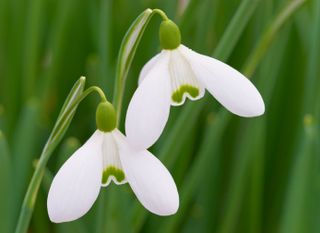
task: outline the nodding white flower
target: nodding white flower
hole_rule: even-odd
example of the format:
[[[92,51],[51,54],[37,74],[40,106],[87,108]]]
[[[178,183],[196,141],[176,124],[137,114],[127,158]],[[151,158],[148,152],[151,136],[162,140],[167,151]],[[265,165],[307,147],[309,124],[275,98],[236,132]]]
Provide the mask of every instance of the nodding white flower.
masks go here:
[[[160,136],[167,122],[170,110],[170,106],[178,106],[184,103],[186,98],[193,100],[197,100],[203,97],[206,89],[227,109],[234,114],[245,117],[252,117],[262,115],[265,110],[264,102],[260,94],[253,84],[242,74],[228,65],[216,59],[195,52],[180,43],[181,41],[179,28],[170,20],[164,20],[160,27],[160,42],[163,50],[149,61],[143,68],[140,74],[139,81],[139,85],[132,98],[127,111],[126,122],[126,134],[130,142],[138,148],[149,148]]]
[[[117,184],[123,184],[128,182],[137,197],[143,206],[151,212],[158,215],[171,215],[177,212],[179,204],[179,197],[175,183],[169,172],[165,167],[156,157],[146,150],[137,150],[128,143],[126,137],[117,129],[110,119],[116,116],[110,116],[106,110],[113,112],[114,110],[113,106],[109,103],[102,103],[98,105],[97,114],[97,129],[88,141],[69,158],[60,169],[54,178],[49,191],[47,204],[50,221],[58,223],[72,221],[79,218],[87,213],[99,195],[100,188],[109,185],[111,181]]]

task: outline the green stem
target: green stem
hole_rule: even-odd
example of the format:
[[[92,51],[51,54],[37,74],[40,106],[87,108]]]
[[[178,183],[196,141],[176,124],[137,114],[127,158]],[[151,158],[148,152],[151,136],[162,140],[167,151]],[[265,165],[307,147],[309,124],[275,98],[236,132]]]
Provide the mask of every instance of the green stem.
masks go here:
[[[50,156],[56,146],[56,144],[50,144],[52,145],[48,150],[46,145],[45,148],[42,153],[38,164],[36,169],[32,177],[32,179],[28,187],[28,189],[24,200],[22,206],[18,222],[15,233],[23,233],[27,232],[27,230],[33,211],[37,194],[39,187],[43,177],[45,167]]]
[[[37,195],[43,176],[45,171],[46,165],[52,153],[60,141],[59,136],[57,129],[63,127],[64,123],[68,118],[73,111],[75,111],[75,107],[85,98],[91,93],[95,91],[99,94],[102,102],[107,100],[102,90],[99,87],[93,86],[83,92],[72,104],[64,114],[59,120],[55,126],[41,154],[40,158],[33,175],[23,202],[15,233],[23,233],[27,232],[30,220],[32,216],[33,211]]]
[[[104,93],[102,89],[97,86],[93,86],[89,87],[86,91],[84,91],[82,95],[83,95],[87,92],[86,96],[84,97],[82,98],[84,98],[89,94],[94,91],[96,91],[99,95],[101,99],[101,101],[106,102],[107,100],[107,98],[106,98]]]
[[[91,86],[93,87],[90,87],[81,94],[72,104],[69,108],[69,112],[68,110],[61,119],[59,119],[56,125],[53,130],[53,132],[55,132],[57,131],[54,129],[60,128],[68,118],[71,111],[74,111],[74,108],[85,98],[91,93],[95,91],[99,94],[100,97],[102,102],[108,101],[107,100],[104,94],[104,93],[100,88],[96,86]],[[55,140],[59,135],[56,134],[58,133],[52,133],[48,141],[48,143]]]
[[[162,18],[164,21],[169,20],[169,19],[165,13],[166,12],[161,11],[163,10],[157,9],[153,9],[152,12],[154,14],[159,14]]]

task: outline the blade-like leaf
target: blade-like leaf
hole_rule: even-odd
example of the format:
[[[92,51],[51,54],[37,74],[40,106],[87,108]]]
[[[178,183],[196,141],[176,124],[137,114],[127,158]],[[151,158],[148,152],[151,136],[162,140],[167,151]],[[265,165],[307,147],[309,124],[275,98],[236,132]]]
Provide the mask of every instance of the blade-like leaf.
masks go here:
[[[0,130],[0,186],[2,187],[0,193],[0,217],[1,221],[0,228],[0,232],[7,233],[11,232],[12,231],[11,227],[12,221],[12,205],[11,207],[12,202],[11,198],[13,193],[11,187],[12,189],[12,169],[9,155],[9,151],[7,143],[4,136],[2,132]]]
[[[318,196],[318,192],[316,198],[313,197],[317,194],[313,192],[319,188],[317,186],[318,180],[315,179],[318,173],[318,166],[317,168],[318,159],[316,155],[316,125],[311,121],[305,119],[304,134],[301,134],[301,138],[297,147],[296,158],[290,178],[290,183],[287,190],[287,194],[286,203],[285,202],[282,224],[279,232],[284,233],[315,232],[311,230],[312,226],[311,222],[315,220],[313,212],[319,213]],[[317,218],[315,222],[319,222]]]
[[[83,91],[85,84],[85,77],[80,77],[80,79],[75,83],[65,101],[62,107],[58,116],[57,120],[59,120],[66,111],[67,108],[71,106],[74,100],[79,96],[80,96]]]
[[[24,194],[33,171],[32,162],[34,158],[38,140],[37,133],[39,129],[38,125],[40,112],[39,104],[36,99],[30,99],[26,104],[22,110],[19,119],[18,123],[15,130],[13,139],[14,145],[12,149],[12,164],[14,171],[15,177],[14,184],[15,212],[15,216],[17,216],[21,205],[23,200]]]
[[[75,113],[75,111],[78,105],[74,106],[71,106],[75,103],[74,102],[83,92],[85,84],[85,77],[80,77],[80,78],[74,85],[66,99],[59,114],[55,125],[48,141],[52,141],[58,134],[63,135],[65,132],[73,117]],[[70,112],[70,107],[74,107],[73,108]]]
[[[37,195],[43,176],[47,162],[51,155],[53,151],[61,140],[64,134],[69,126],[77,108],[79,103],[79,99],[82,96],[85,83],[85,78],[81,77],[74,85],[67,98],[61,110],[55,125],[49,138],[43,150],[39,161],[36,168],[24,199],[19,218],[16,230],[16,233],[24,233],[27,231],[28,227],[32,214]]]
[[[285,204],[282,224],[280,233],[317,232],[318,218],[320,212],[319,201],[319,179],[318,181],[319,173],[319,153],[317,153],[317,148],[319,141],[319,131],[317,127],[317,108],[319,108],[319,102],[316,101],[319,96],[318,88],[320,83],[318,74],[319,68],[318,64],[320,47],[319,45],[320,33],[320,0],[315,2],[314,12],[315,10],[315,18],[312,30],[312,37],[310,47],[309,60],[307,74],[305,78],[305,82],[304,109],[305,114],[304,119],[304,126],[300,131],[298,144],[296,147],[296,155],[291,175],[290,183],[287,189],[286,203]]]
[[[147,9],[143,12],[142,12],[132,24],[128,30],[122,41],[121,46],[118,57],[115,83],[113,103],[117,110],[117,118],[119,122],[121,112],[121,108],[123,93],[128,72],[130,67],[137,48],[145,29],[147,26],[152,16],[152,9]]]

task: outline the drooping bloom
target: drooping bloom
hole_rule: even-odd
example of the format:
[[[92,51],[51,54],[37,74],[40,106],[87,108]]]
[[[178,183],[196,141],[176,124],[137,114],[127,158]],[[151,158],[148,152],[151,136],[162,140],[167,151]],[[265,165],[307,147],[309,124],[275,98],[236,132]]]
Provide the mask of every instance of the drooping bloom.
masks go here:
[[[160,42],[163,50],[149,61],[143,68],[140,74],[139,81],[139,85],[132,98],[127,111],[126,122],[126,134],[130,142],[137,148],[149,148],[160,136],[165,126],[168,119],[171,105],[174,106],[182,105],[187,97],[192,100],[198,100],[204,96],[205,90],[209,91],[211,95],[227,109],[234,114],[245,117],[252,117],[262,115],[265,110],[264,102],[260,94],[256,88],[246,77],[236,70],[228,65],[216,59],[195,52],[180,43],[181,42],[179,29],[171,20],[164,20],[160,27]]]
[[[117,184],[121,184],[128,183],[143,206],[151,212],[158,215],[172,215],[177,211],[179,204],[179,197],[175,183],[169,172],[165,167],[156,157],[146,150],[136,150],[128,143],[126,138],[115,126],[112,122],[114,107],[109,103],[102,103],[98,105],[97,114],[97,129],[87,142],[74,153],[64,164],[60,169],[54,178],[49,191],[47,203],[48,211],[51,221],[58,223],[72,221],[79,218],[87,213],[97,198],[101,188],[109,185],[111,181]]]

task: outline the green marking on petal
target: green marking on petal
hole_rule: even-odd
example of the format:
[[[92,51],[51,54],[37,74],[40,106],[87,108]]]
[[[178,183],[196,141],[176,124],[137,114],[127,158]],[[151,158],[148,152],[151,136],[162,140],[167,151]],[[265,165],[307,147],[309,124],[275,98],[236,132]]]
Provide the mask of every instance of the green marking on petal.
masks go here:
[[[118,182],[120,183],[121,182],[125,179],[125,175],[123,171],[122,170],[118,168],[113,166],[111,166],[107,167],[103,172],[102,181],[103,184],[107,183],[108,179],[110,176],[114,176],[117,181]]]
[[[184,93],[188,93],[191,97],[196,98],[199,94],[199,89],[196,87],[189,85],[182,85],[175,91],[174,92],[171,97],[173,101],[177,103],[181,103],[182,102]]]

